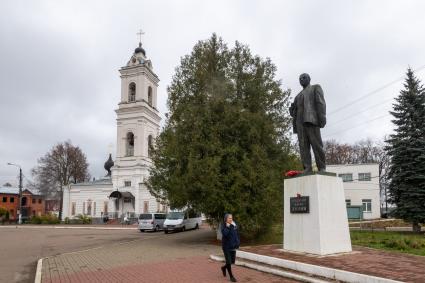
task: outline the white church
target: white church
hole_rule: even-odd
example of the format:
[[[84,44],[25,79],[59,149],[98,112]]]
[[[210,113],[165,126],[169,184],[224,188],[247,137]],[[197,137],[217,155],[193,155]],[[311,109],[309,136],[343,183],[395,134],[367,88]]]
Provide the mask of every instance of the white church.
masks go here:
[[[131,218],[141,213],[164,212],[169,208],[156,200],[149,192],[144,182],[148,177],[151,164],[150,155],[154,140],[159,135],[161,118],[157,109],[157,90],[159,79],[153,70],[151,61],[147,59],[145,51],[140,42],[127,64],[119,70],[121,79],[121,99],[116,110],[117,124],[116,161],[112,161],[111,154],[104,167],[108,172],[107,176],[98,180],[84,183],[72,184],[64,190],[63,207],[62,217],[74,218],[80,214],[100,219],[107,215],[109,219],[121,219],[126,215]]]

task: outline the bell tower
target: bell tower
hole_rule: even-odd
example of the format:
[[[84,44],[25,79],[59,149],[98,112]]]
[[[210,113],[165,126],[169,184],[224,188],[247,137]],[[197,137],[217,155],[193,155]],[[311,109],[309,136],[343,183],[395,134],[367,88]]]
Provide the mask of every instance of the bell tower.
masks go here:
[[[157,89],[159,80],[158,76],[154,73],[151,61],[147,57],[144,49],[140,40],[138,47],[135,50],[127,64],[120,69],[121,87],[121,97],[118,107],[115,111],[117,115],[117,130],[116,157],[114,166],[112,169],[112,178],[114,190],[129,192],[134,196],[133,205],[135,213],[151,212],[156,209],[156,201],[150,194],[145,187],[144,182],[148,176],[151,164],[150,155],[155,138],[158,136],[160,127],[160,117],[157,108]],[[138,33],[141,37],[142,32]]]

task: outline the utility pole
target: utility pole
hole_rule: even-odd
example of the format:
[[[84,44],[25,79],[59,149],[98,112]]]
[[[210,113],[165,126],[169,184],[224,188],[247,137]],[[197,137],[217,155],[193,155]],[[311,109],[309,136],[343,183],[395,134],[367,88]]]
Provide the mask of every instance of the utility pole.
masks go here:
[[[22,224],[22,190],[23,186],[22,173],[22,169],[20,165],[12,163],[7,163],[7,165],[9,165],[14,166],[19,168],[19,207],[18,220],[18,224]]]
[[[20,166],[19,167],[19,199],[19,213],[18,224],[22,224],[22,189],[23,185],[22,182],[22,170]]]

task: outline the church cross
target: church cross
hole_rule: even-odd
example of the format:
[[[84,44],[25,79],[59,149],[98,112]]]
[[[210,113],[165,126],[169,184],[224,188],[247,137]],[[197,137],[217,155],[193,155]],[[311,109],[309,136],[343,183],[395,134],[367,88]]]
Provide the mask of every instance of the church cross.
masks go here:
[[[141,39],[143,34],[146,34],[140,29],[138,33],[137,34],[139,37],[139,41],[141,44]]]

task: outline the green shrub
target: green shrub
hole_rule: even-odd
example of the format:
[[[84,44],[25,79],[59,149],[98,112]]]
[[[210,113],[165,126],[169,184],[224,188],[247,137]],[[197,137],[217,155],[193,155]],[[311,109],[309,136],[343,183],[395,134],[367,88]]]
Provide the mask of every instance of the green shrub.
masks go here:
[[[57,216],[52,214],[45,214],[47,215],[37,216],[33,216],[30,221],[30,223],[35,224],[59,224],[60,222]]]
[[[70,224],[71,222],[69,218],[70,217],[65,217],[64,222],[66,224]]]
[[[92,222],[92,218],[90,216],[79,214],[78,216],[77,214],[77,219],[80,220],[80,223],[77,224],[91,224]]]
[[[5,221],[9,221],[9,211],[6,209],[0,207],[0,221],[3,225]]]

